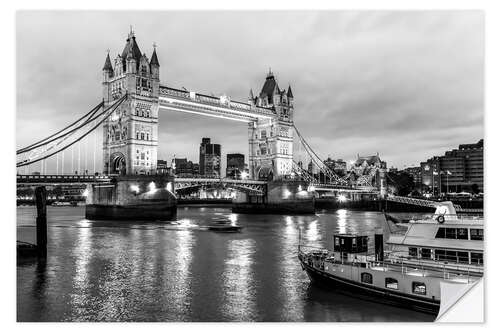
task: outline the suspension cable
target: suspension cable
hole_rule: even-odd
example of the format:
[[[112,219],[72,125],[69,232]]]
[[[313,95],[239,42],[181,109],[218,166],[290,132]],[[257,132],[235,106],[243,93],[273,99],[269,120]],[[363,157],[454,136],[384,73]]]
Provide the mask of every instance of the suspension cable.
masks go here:
[[[88,116],[89,118],[93,116],[104,104],[104,100],[96,106],[87,113],[69,125],[55,133],[49,136],[30,145],[20,149],[16,151],[16,155],[21,153],[33,149],[31,148],[36,148],[34,146],[44,142],[61,133],[70,127],[73,126]]]
[[[303,137],[300,133],[300,132],[294,124],[293,127],[295,130],[302,144],[311,158],[311,161],[330,179],[330,183],[333,180],[339,182],[345,183],[346,181],[334,173],[330,168],[326,166],[322,160],[315,152]],[[316,160],[314,158],[315,156]]]
[[[40,143],[35,145],[30,145],[32,146],[28,149],[21,149],[16,152],[16,154],[19,154],[32,150],[41,146],[47,145],[52,142],[61,138],[64,138],[61,140],[65,140],[71,134],[75,132],[83,127],[87,125],[92,121],[102,116],[106,111],[107,110],[104,110],[100,113],[97,115],[94,114],[98,111],[96,110],[91,116],[91,117],[86,120],[82,123],[76,127],[67,132],[60,135],[51,139],[51,140]]]
[[[32,161],[26,160],[22,162],[17,163],[15,167],[18,167],[35,163],[39,161],[44,160],[63,150],[67,149],[69,147],[73,146],[74,144],[79,142],[90,133],[103,123],[126,98],[128,94],[125,94],[111,106],[106,109],[106,111],[111,111],[106,115],[104,116],[102,120],[101,120],[94,126],[92,128],[77,139],[67,145],[56,151],[44,157],[41,157]]]

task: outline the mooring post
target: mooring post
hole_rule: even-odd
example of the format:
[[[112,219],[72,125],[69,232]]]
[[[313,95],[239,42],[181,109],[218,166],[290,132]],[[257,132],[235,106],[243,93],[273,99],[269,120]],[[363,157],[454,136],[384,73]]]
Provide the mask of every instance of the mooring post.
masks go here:
[[[36,226],[36,234],[37,248],[39,255],[46,256],[47,252],[47,226],[46,203],[46,190],[45,186],[35,187],[35,200],[37,209]]]

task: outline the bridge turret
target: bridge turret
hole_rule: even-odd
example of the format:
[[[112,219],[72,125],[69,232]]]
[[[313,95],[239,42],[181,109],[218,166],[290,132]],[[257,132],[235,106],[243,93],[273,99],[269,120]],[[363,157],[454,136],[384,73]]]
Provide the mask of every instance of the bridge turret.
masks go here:
[[[250,172],[253,179],[285,179],[292,171],[293,145],[293,121],[292,114],[293,106],[291,103],[293,96],[289,87],[290,97],[286,90],[280,90],[274,74],[270,69],[267,74],[263,87],[256,101],[257,106],[272,108],[275,114],[274,118],[270,122],[268,119],[255,121],[249,124],[249,144],[250,148],[249,161]]]
[[[248,100],[248,103],[251,105],[255,106],[255,98],[253,92],[253,91],[254,90],[250,89]]]
[[[159,70],[160,66],[157,55],[156,50],[156,45],[152,45],[154,46],[154,48],[150,63],[151,75],[152,73],[153,78],[158,79],[159,79]]]
[[[105,61],[105,63],[102,70],[103,70],[103,82],[108,82],[111,78],[113,75],[113,69],[109,55],[109,50],[108,52]]]
[[[158,142],[159,64],[156,52],[154,52],[150,61],[145,54],[141,53],[132,30],[128,35],[125,46],[121,54],[116,58],[112,76],[104,84],[104,98],[106,107],[128,92],[128,98],[115,112],[116,117],[111,117],[103,124],[104,134],[103,156],[104,164],[104,173],[114,174],[118,173],[129,174],[156,174],[157,148]],[[106,59],[105,68],[108,74],[112,63]]]
[[[288,87],[287,96],[288,100],[288,104],[293,107],[293,98],[294,98],[291,88],[290,84]]]

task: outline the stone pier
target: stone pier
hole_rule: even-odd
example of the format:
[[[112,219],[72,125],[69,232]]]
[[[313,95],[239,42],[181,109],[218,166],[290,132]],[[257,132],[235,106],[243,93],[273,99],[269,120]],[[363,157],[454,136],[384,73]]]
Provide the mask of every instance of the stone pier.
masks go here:
[[[232,211],[235,213],[260,214],[314,214],[314,196],[312,192],[308,192],[308,183],[301,181],[273,181],[268,183],[267,188],[267,193],[262,196],[239,192],[233,200]]]
[[[173,191],[174,187],[174,178],[169,175],[131,175],[129,176],[118,176],[112,179],[112,182],[108,184],[89,184],[87,187],[88,193],[86,201],[86,206],[85,215],[87,219],[96,220],[135,220],[139,221],[144,220],[152,221],[157,220],[172,220],[176,218],[177,200]]]

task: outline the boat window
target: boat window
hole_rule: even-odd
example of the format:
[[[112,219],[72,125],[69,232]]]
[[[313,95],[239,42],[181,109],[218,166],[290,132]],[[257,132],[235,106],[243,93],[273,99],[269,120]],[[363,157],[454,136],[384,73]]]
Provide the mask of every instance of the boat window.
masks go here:
[[[365,273],[361,273],[361,282],[369,284],[372,284],[373,282],[372,274],[364,272]]]
[[[426,295],[426,286],[424,283],[420,282],[412,282],[412,290],[414,294],[425,295]]]
[[[471,252],[471,264],[480,265],[484,264],[483,263],[483,255],[484,254],[480,253]]]
[[[409,247],[408,250],[409,256],[413,257],[417,257],[417,248],[415,247]]]
[[[438,228],[435,238],[457,239],[468,239],[468,229],[466,228],[447,228],[441,227],[443,228]],[[472,230],[479,230],[483,231],[480,229],[471,229],[471,240],[472,238]]]
[[[445,228],[439,228],[436,234],[435,238],[445,238]]]
[[[436,249],[435,252],[435,259],[438,260],[445,260],[445,256],[446,252],[445,250],[440,250]]]
[[[470,229],[470,239],[473,240],[483,240],[483,229]]]
[[[398,281],[395,279],[389,277],[385,279],[385,287],[391,289],[398,289]]]
[[[469,262],[469,253],[467,252],[457,252],[458,257],[458,261],[459,263],[463,263],[468,264]]]
[[[456,239],[457,231],[455,228],[446,228],[445,231],[445,238],[452,239]]]
[[[457,231],[457,239],[463,239],[467,240],[468,238],[468,229],[466,228],[458,228]]]
[[[431,259],[431,249],[426,248],[422,248],[420,251],[421,258],[426,259]]]

